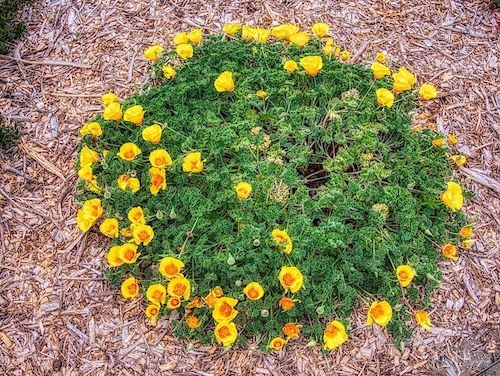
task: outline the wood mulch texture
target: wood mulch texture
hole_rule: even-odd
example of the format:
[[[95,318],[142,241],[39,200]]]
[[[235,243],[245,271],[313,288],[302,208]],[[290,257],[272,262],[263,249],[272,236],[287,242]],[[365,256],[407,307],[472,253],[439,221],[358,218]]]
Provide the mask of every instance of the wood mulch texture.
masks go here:
[[[26,38],[18,42],[9,56],[0,56],[0,116],[8,122],[24,122],[20,146],[0,154],[0,375],[387,375],[474,375],[500,358],[500,265],[499,261],[500,223],[500,75],[499,10],[491,10],[488,1],[453,1],[367,0],[358,2],[301,0],[266,1],[214,0],[208,1],[36,0],[18,16],[27,24]],[[308,30],[315,21],[327,22],[337,43],[352,52],[352,63],[372,62],[377,51],[385,51],[394,69],[403,65],[417,74],[418,83],[431,82],[439,88],[440,98],[421,105],[420,113],[427,113],[440,131],[459,134],[458,152],[467,156],[467,164],[455,174],[475,197],[467,201],[464,210],[475,221],[476,245],[470,249],[460,249],[459,261],[442,260],[443,284],[433,295],[432,328],[428,333],[412,323],[413,337],[401,351],[384,328],[364,325],[367,307],[360,303],[351,319],[349,342],[324,356],[319,346],[306,347],[307,338],[288,345],[284,351],[266,354],[251,346],[225,352],[219,347],[180,342],[172,337],[168,319],[161,320],[156,328],[146,326],[143,301],[127,301],[104,279],[106,244],[96,230],[84,235],[76,228],[74,195],[77,177],[72,166],[79,140],[78,130],[102,109],[100,95],[111,90],[123,99],[148,80],[148,63],[141,54],[152,43],[172,48],[172,37],[179,31],[202,27],[205,33],[219,31],[224,23],[233,21],[266,27],[289,22]],[[482,374],[500,374],[498,364]]]

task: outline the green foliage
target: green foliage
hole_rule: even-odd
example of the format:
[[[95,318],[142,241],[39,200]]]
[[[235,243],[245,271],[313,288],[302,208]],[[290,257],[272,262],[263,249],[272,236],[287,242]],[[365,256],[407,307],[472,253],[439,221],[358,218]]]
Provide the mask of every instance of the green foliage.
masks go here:
[[[238,344],[253,336],[265,349],[272,337],[283,335],[281,329],[286,322],[303,323],[302,334],[321,343],[324,327],[333,319],[346,320],[360,296],[368,301],[386,299],[396,309],[389,327],[397,339],[409,338],[408,312],[429,306],[429,294],[438,284],[441,276],[436,263],[440,245],[459,242],[457,232],[467,219],[459,212],[452,212],[438,199],[453,175],[445,148],[432,147],[431,141],[437,137],[428,130],[418,134],[412,130],[409,112],[415,108],[411,91],[399,94],[392,108],[378,106],[375,90],[382,87],[392,89],[390,78],[374,80],[371,70],[323,56],[323,67],[319,75],[310,78],[302,68],[291,74],[282,68],[287,59],[298,61],[307,55],[322,55],[320,41],[314,39],[302,49],[281,43],[257,44],[216,35],[206,37],[203,43],[194,49],[194,57],[181,64],[172,50],[151,66],[155,85],[148,85],[122,103],[123,110],[139,104],[146,110],[142,125],[96,117],[103,130],[102,137],[84,136],[81,144],[99,152],[101,158],[91,167],[103,194],[99,196],[80,183],[79,202],[100,196],[107,218],[119,218],[120,230],[131,226],[126,214],[132,207],[141,206],[156,235],[148,246],[139,245],[141,255],[135,264],[110,268],[106,274],[116,286],[132,274],[140,281],[141,293],[152,283],[169,283],[157,272],[158,263],[165,256],[177,257],[184,262],[183,275],[191,281],[192,296],[205,297],[215,286],[221,286],[225,295],[239,300],[235,322],[240,333]],[[194,309],[201,325],[193,330],[186,328],[184,301],[174,331],[181,338],[195,338],[203,342],[213,342],[214,321],[210,307]],[[151,196],[148,154],[160,148],[168,150],[174,163],[166,169],[167,189]],[[296,294],[285,293],[278,279],[279,269],[284,265],[297,267],[304,276],[304,285]],[[191,151],[200,152],[205,161],[203,172],[189,174],[182,171],[183,158]],[[417,275],[408,289],[400,288],[394,269],[401,264],[411,264]],[[286,229],[293,242],[293,252],[284,255],[270,234],[275,228]],[[214,81],[224,70],[233,72],[235,91],[218,93],[214,88]],[[164,126],[161,141],[155,146],[141,137],[142,128],[156,123]],[[118,189],[117,179],[122,173],[139,178],[142,188],[135,193]],[[116,156],[124,142],[134,142],[143,152],[130,163]],[[246,298],[241,289],[255,280],[265,288],[264,297],[256,302]],[[253,190],[249,199],[237,199],[234,187],[241,181],[251,183]],[[299,300],[291,310],[283,311],[277,304],[284,295]],[[174,79],[163,80],[161,66],[172,63],[178,74]],[[122,244],[130,239],[119,236],[111,245]],[[257,90],[266,90],[268,98],[256,97]],[[161,313],[168,314],[170,310],[162,306]],[[104,159],[103,150],[110,151]]]
[[[25,29],[25,24],[12,22],[18,11],[23,5],[28,4],[31,0],[0,0],[0,54],[6,54],[8,51],[7,44],[13,41],[21,36]]]
[[[14,125],[8,125],[0,118],[0,150],[6,150],[15,145],[20,136],[18,128]]]

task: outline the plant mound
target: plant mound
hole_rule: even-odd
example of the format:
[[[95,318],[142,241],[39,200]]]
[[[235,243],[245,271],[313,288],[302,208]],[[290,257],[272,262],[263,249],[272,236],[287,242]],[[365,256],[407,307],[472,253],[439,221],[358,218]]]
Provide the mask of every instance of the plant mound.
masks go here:
[[[106,110],[82,129],[83,136],[77,164],[80,176],[78,224],[84,232],[95,226],[112,239],[109,249],[107,275],[126,298],[144,297],[146,314],[154,325],[158,317],[171,315],[178,338],[194,338],[203,342],[244,343],[251,337],[264,348],[279,349],[298,334],[333,349],[347,339],[348,318],[359,297],[366,303],[369,321],[388,327],[397,339],[407,338],[411,332],[406,324],[414,313],[430,306],[429,294],[439,283],[441,275],[436,263],[443,245],[457,244],[465,218],[447,199],[453,193],[449,182],[453,173],[447,153],[449,149],[431,144],[438,136],[427,129],[419,133],[412,130],[410,112],[415,109],[414,94],[410,89],[397,94],[393,104],[376,97],[381,87],[392,92],[394,80],[389,77],[375,79],[371,70],[361,65],[351,65],[326,52],[323,39],[313,38],[303,47],[280,40],[269,44],[240,38],[223,35],[203,36],[203,41],[180,43],[176,51],[153,50],[152,82],[119,104],[112,94],[105,95]],[[322,64],[311,67],[308,57],[320,58]]]

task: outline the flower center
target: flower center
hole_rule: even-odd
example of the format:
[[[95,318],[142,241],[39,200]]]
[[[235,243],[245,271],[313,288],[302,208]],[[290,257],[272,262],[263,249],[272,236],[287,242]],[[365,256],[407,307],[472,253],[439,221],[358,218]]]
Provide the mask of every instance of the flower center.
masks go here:
[[[164,180],[162,176],[158,174],[159,175],[154,175],[152,178],[152,182],[153,186],[159,187],[162,183],[163,185]]]
[[[293,283],[295,279],[294,278],[290,273],[286,273],[283,277],[283,283],[287,286],[291,286]]]
[[[137,286],[134,282],[134,284],[131,284],[128,286],[127,287],[128,292],[132,295],[136,294],[137,292]]]
[[[339,332],[338,327],[337,329],[334,325],[330,325],[326,328],[325,332],[327,335],[328,336],[333,337],[337,336],[337,335]]]
[[[222,326],[218,331],[219,337],[222,338],[226,338],[230,336],[231,334],[227,326]]]
[[[171,298],[171,300],[170,301],[172,306],[176,306],[180,305],[180,303],[179,299],[175,298]]]
[[[221,306],[219,310],[219,311],[223,316],[228,317],[232,314],[233,310],[233,307],[227,303],[225,301]]]
[[[249,297],[254,299],[258,297],[259,296],[259,292],[254,288],[252,288],[248,291],[248,295]]]
[[[144,241],[148,239],[149,237],[149,233],[145,230],[143,231],[141,231],[138,235],[139,239],[142,241]]]
[[[124,154],[125,157],[128,158],[134,158],[135,154],[133,150],[127,150]]]
[[[154,308],[150,309],[150,314],[154,316],[155,315],[158,313],[158,309],[157,308]]]
[[[157,290],[153,292],[152,297],[153,299],[157,301],[161,301],[163,298],[163,293],[161,291]]]
[[[164,157],[159,157],[155,159],[156,166],[157,165],[165,165],[166,163],[166,158]]]
[[[404,279],[403,280],[408,278],[408,273],[405,271],[401,271],[399,274],[400,279]]]
[[[180,283],[177,283],[175,286],[173,291],[175,295],[180,296],[184,295],[184,294],[186,290],[186,286]]]
[[[164,270],[167,275],[176,275],[179,271],[179,269],[174,265],[176,264],[171,263],[166,266]]]
[[[127,249],[124,254],[125,259],[128,260],[132,260],[134,258],[135,254],[135,252],[131,249]]]

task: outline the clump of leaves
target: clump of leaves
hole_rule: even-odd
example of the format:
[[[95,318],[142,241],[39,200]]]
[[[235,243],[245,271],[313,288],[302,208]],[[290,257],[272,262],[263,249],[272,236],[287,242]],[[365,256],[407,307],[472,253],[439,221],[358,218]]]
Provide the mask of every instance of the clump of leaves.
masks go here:
[[[412,311],[430,306],[429,294],[439,283],[441,274],[436,264],[440,245],[459,242],[457,233],[466,220],[460,212],[451,212],[439,199],[453,173],[447,155],[448,148],[434,147],[431,143],[436,136],[428,129],[418,134],[412,130],[410,113],[415,107],[412,91],[401,93],[391,108],[379,106],[375,93],[378,88],[392,89],[391,78],[375,80],[370,70],[361,65],[352,65],[323,56],[323,69],[313,78],[300,68],[291,74],[283,68],[284,61],[321,54],[321,41],[317,38],[302,48],[280,42],[263,44],[217,35],[206,37],[194,50],[194,56],[184,62],[171,50],[152,66],[152,75],[157,85],[148,85],[121,103],[122,110],[140,104],[146,112],[141,125],[95,117],[103,132],[100,136],[85,135],[81,144],[99,153],[99,160],[92,164],[93,183],[80,182],[79,203],[99,196],[107,218],[117,218],[121,235],[113,239],[111,247],[129,242],[132,223],[126,215],[132,208],[140,206],[144,210],[146,222],[154,229],[154,237],[148,245],[139,245],[137,262],[107,269],[107,277],[118,287],[127,277],[136,276],[143,296],[150,285],[169,283],[158,271],[159,260],[169,255],[184,262],[183,274],[191,283],[191,297],[205,298],[218,285],[226,296],[237,299],[238,314],[234,320],[239,332],[238,344],[253,336],[265,349],[271,338],[282,335],[281,329],[287,322],[302,323],[302,335],[321,342],[325,325],[334,318],[346,323],[355,304],[361,298],[368,304],[375,299],[386,299],[394,309],[393,318],[388,326],[398,340],[410,336],[407,324]],[[214,342],[212,311],[206,304],[201,308],[185,308],[189,301],[182,301],[175,322],[175,334],[181,338],[195,338],[203,342]],[[149,155],[156,149],[166,149],[172,158],[172,164],[166,168],[166,189],[152,196]],[[304,286],[295,293],[285,292],[277,277],[282,266],[296,266],[304,276]],[[181,166],[188,152],[200,152],[204,167],[201,173],[184,173]],[[410,264],[417,275],[408,288],[401,288],[394,270],[401,264]],[[216,92],[214,82],[223,71],[233,72],[235,92]],[[274,229],[286,230],[294,244],[290,254],[283,253],[271,235]],[[164,128],[160,142],[155,145],[141,137],[142,129],[157,123]],[[248,300],[242,289],[251,282],[259,282],[266,292],[260,300]],[[142,151],[132,162],[116,156],[121,146],[129,141]],[[139,179],[141,188],[136,192],[118,187],[117,177],[124,174]],[[240,182],[250,182],[253,193],[246,199],[237,198],[235,187]],[[284,295],[296,300],[293,308],[285,311],[277,304]],[[163,79],[162,67],[168,62],[178,73],[173,79]],[[185,319],[194,315],[199,319],[199,328],[189,329]],[[168,315],[172,310],[161,304],[160,315]],[[267,96],[257,95],[258,90],[266,91]]]
[[[18,128],[14,125],[9,125],[2,119],[0,119],[0,150],[6,150],[15,145],[16,145],[17,141],[20,137]]]
[[[0,54],[6,54],[8,51],[8,44],[12,42],[21,36],[25,30],[25,25],[17,22],[12,22],[20,8],[30,2],[30,0],[0,0]]]

